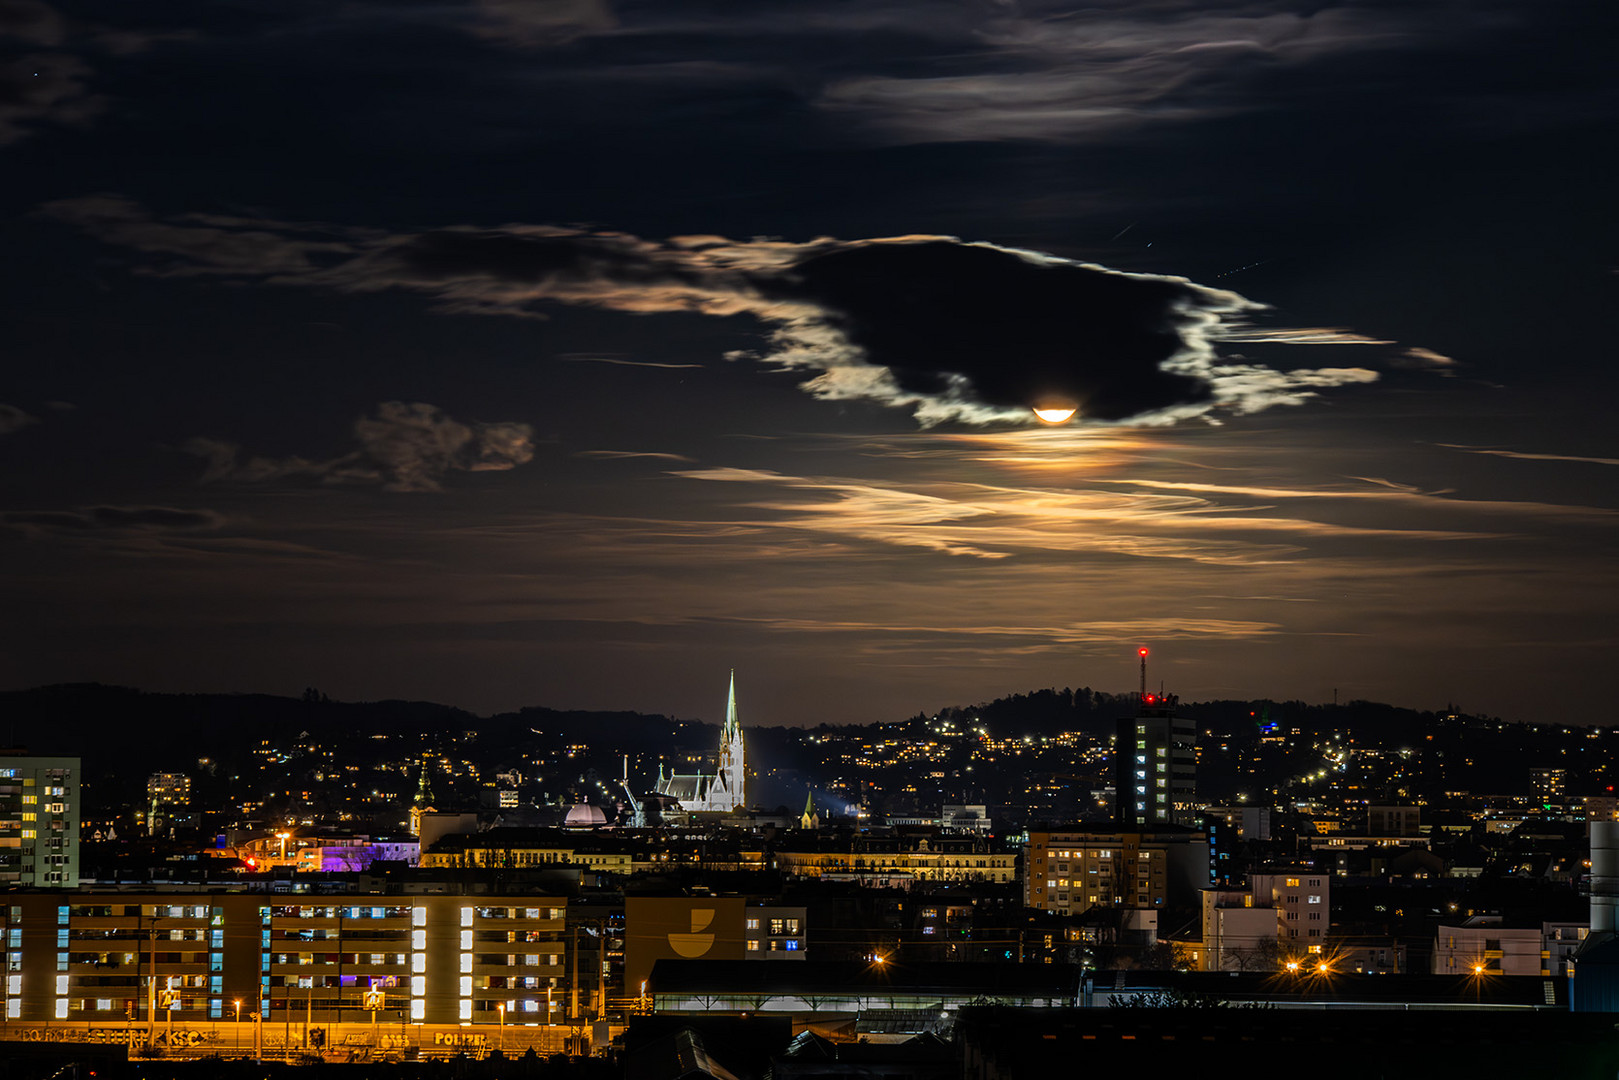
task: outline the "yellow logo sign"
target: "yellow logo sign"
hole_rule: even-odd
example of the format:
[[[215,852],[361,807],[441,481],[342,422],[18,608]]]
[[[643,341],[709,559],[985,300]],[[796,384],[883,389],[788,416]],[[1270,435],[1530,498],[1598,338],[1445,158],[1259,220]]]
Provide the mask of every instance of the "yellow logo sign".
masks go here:
[[[703,933],[712,923],[717,912],[713,909],[691,909],[690,914],[691,933],[672,933],[668,935],[670,945],[678,955],[687,958],[697,958],[707,953],[712,946],[717,936],[713,933]]]

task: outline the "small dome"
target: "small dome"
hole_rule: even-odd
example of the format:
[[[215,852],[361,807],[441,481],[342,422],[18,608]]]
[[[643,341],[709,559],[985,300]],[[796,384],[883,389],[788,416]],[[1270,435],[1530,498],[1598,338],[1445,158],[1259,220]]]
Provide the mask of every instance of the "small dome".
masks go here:
[[[600,808],[587,803],[579,803],[570,808],[567,813],[564,822],[564,827],[582,827],[586,828],[604,825],[607,820],[605,813]]]

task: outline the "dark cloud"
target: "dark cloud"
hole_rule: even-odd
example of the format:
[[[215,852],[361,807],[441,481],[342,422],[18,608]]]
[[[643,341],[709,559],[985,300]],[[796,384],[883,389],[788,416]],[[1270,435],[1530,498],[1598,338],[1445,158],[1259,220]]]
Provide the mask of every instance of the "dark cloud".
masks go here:
[[[812,374],[802,386],[824,400],[868,400],[913,411],[920,423],[1028,421],[1028,406],[1049,395],[1071,398],[1090,420],[1162,423],[1221,411],[1245,413],[1308,399],[1320,388],[1372,381],[1376,373],[1362,367],[1286,371],[1220,357],[1215,345],[1224,335],[1254,337],[1247,320],[1264,305],[1177,276],[1128,273],[1042,253],[934,236],[795,243],[692,235],[655,242],[622,233],[524,225],[485,229],[461,227],[397,234],[204,215],[158,220],[126,200],[103,196],[54,204],[47,210],[109,240],[161,258],[150,271],[173,276],[209,275],[346,291],[408,290],[430,295],[448,312],[535,316],[554,303],[639,313],[692,312],[715,316],[751,315],[767,328],[767,347],[730,354]],[[356,466],[414,490],[418,483],[366,453]],[[1321,341],[1318,331],[1286,331],[1271,340]],[[341,458],[333,475],[347,476],[354,463]]]
[[[0,0],[0,38],[10,37],[38,46],[56,46],[62,44],[67,35],[67,22],[57,10],[38,0]]]
[[[533,460],[533,430],[528,424],[515,422],[463,423],[447,416],[434,405],[398,402],[381,402],[374,417],[362,417],[354,423],[357,450],[333,459],[313,460],[301,457],[274,458],[250,455],[244,458],[236,444],[208,438],[190,439],[184,449],[207,460],[204,481],[262,482],[286,478],[303,478],[327,484],[381,485],[385,490],[404,492],[441,491],[443,478],[450,472],[505,471]]]
[[[223,522],[221,516],[212,511],[156,506],[94,506],[72,510],[8,511],[0,514],[0,521],[13,526],[73,533],[88,533],[136,530],[159,531],[193,531],[217,529]]]
[[[618,24],[606,0],[474,0],[478,17],[474,31],[482,36],[508,44],[531,47],[564,44],[584,35],[605,32]]]
[[[1243,305],[1178,280],[1130,275],[1063,261],[1034,259],[996,248],[929,239],[921,242],[853,247],[810,257],[793,268],[802,290],[826,311],[826,318],[875,365],[888,369],[901,392],[932,397],[948,396],[965,382],[975,400],[987,405],[1022,409],[1052,394],[1078,403],[1086,417],[1120,421],[1172,407],[1211,403],[1214,388],[1208,379],[1166,370],[1164,365],[1187,349],[1209,313],[1238,312]]]
[[[8,404],[0,403],[0,435],[9,434],[38,422],[36,418],[16,407]]]
[[[15,142],[30,134],[42,123],[79,124],[93,117],[102,107],[102,101],[90,92],[88,85],[90,68],[82,59],[66,53],[49,52],[28,54],[0,61],[0,145]]]

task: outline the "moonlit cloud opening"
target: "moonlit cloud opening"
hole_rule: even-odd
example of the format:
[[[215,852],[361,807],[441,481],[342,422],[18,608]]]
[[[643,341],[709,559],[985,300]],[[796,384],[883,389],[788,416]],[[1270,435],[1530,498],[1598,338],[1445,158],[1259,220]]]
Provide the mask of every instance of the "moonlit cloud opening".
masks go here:
[[[99,196],[53,204],[48,210],[102,238],[151,256],[146,272],[168,277],[210,277],[349,292],[403,290],[427,295],[443,311],[462,314],[543,317],[549,304],[590,307],[641,315],[692,313],[715,317],[750,316],[765,330],[762,348],[730,350],[728,358],[804,373],[804,392],[826,401],[867,401],[910,412],[919,424],[1032,424],[1031,404],[1054,393],[1078,402],[1080,422],[1162,425],[1300,404],[1324,390],[1373,382],[1378,374],[1367,367],[1284,370],[1221,355],[1220,342],[1243,340],[1317,344],[1382,343],[1341,329],[1268,331],[1251,326],[1263,303],[1171,275],[1126,272],[1039,252],[937,235],[796,242],[688,236],[657,242],[622,233],[526,225],[400,233],[205,215],[159,219],[125,199]]]

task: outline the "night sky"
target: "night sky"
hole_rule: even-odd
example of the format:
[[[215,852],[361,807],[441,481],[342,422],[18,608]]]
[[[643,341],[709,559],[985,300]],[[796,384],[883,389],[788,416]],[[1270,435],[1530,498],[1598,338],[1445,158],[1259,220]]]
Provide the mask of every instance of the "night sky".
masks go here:
[[[1130,690],[1138,645],[1153,649],[1152,680],[1189,698],[1368,699],[1533,720],[1588,719],[1616,644],[1619,441],[1614,438],[1619,8],[1611,3],[941,3],[937,1],[211,0],[207,3],[0,1],[0,688],[92,680],[151,689],[430,699],[486,712],[532,704],[720,717],[732,667],[746,724],[878,721],[1051,685]],[[1029,407],[1052,396],[1080,407],[1073,423],[1045,427]]]

